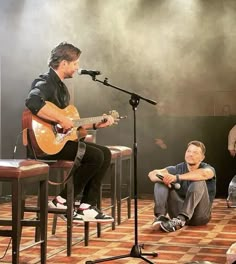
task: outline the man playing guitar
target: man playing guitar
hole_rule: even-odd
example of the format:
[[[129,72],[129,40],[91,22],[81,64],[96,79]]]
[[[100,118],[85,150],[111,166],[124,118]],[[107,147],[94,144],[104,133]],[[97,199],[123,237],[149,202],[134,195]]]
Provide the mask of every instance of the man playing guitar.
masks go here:
[[[63,79],[72,78],[74,74],[79,68],[79,58],[82,51],[73,45],[66,42],[62,42],[53,49],[48,62],[49,70],[47,73],[41,75],[33,81],[30,91],[26,100],[26,105],[32,115],[36,118],[48,122],[49,125],[56,124],[60,126],[65,135],[69,134],[75,128],[73,120],[63,113],[68,108],[70,100],[70,95],[66,86],[63,82]],[[42,151],[40,158],[56,160],[75,160],[77,152],[80,147],[85,151],[82,156],[81,163],[74,174],[74,192],[75,196],[82,193],[81,203],[78,209],[74,214],[73,219],[76,222],[90,221],[101,222],[110,222],[115,220],[111,217],[104,214],[97,208],[97,201],[102,180],[110,164],[111,158],[111,154],[108,148],[89,142],[82,142],[78,140],[67,140],[59,151],[49,152]],[[98,122],[90,124],[85,124],[77,129],[81,137],[86,136],[86,129],[92,128],[95,129],[109,126],[114,123],[114,119],[111,115],[106,115]],[[50,202],[49,206],[57,208],[66,208],[66,187],[61,193]]]

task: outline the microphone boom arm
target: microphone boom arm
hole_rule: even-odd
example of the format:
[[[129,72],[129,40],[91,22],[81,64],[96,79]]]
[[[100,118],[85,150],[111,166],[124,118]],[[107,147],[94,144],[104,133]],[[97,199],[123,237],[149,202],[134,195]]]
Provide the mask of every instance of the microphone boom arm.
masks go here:
[[[109,86],[113,88],[123,92],[131,95],[131,100],[134,102],[130,102],[132,105],[136,107],[138,105],[140,99],[141,99],[151,104],[156,105],[157,103],[156,101],[146,98],[145,98],[142,96],[132,92],[130,92],[116,86],[112,85],[108,82],[108,78],[106,77],[103,81],[96,79],[96,76],[93,76],[92,78],[93,80],[101,83],[105,85],[105,86]],[[137,102],[137,105],[136,104]]]

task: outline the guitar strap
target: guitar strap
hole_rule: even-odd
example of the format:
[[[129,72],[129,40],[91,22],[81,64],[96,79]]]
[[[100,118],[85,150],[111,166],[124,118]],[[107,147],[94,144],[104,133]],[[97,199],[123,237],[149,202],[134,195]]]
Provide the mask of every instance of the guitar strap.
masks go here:
[[[86,144],[84,142],[80,141],[78,141],[78,147],[76,156],[72,167],[69,171],[67,175],[63,181],[64,182],[54,182],[49,180],[48,182],[52,185],[57,185],[66,184],[70,178],[70,177],[74,175],[75,172],[81,164],[81,162],[86,150]]]

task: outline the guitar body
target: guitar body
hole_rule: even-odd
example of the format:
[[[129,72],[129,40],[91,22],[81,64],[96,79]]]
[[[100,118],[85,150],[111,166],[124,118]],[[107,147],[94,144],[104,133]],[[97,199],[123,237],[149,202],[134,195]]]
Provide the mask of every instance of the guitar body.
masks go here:
[[[30,142],[30,145],[37,156],[54,155],[61,151],[67,142],[68,141],[74,141],[79,139],[78,134],[78,127],[95,123],[106,122],[106,116],[101,116],[86,118],[80,118],[79,114],[76,108],[72,104],[63,109],[58,108],[57,106],[52,103],[47,101],[46,104],[53,108],[56,113],[61,114],[67,117],[72,120],[74,127],[65,133],[61,129],[58,124],[42,119],[32,114],[28,109],[24,110],[22,118],[23,136],[23,141],[24,145],[28,145]],[[118,112],[114,110],[109,114],[115,119],[113,120],[118,120],[119,116]],[[81,137],[85,136],[84,132],[81,132]]]
[[[38,117],[34,115],[27,109],[23,112],[22,123],[23,130],[27,128],[28,132],[28,138],[37,156],[50,155],[56,154],[62,150],[68,140],[74,141],[78,139],[77,134],[77,128],[75,127],[65,134],[63,133],[59,133],[56,129],[56,124],[51,123]],[[68,117],[68,118],[77,120],[80,118],[77,109],[73,105],[69,105],[67,108],[61,109],[49,102],[46,103],[49,104],[55,109],[55,111]]]

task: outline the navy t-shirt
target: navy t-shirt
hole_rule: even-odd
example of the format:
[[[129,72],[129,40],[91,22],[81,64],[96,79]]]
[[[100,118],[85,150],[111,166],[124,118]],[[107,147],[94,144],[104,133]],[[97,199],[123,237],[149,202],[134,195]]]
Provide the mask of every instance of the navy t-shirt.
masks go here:
[[[211,168],[214,173],[214,177],[210,179],[206,180],[206,182],[208,190],[210,202],[213,202],[214,197],[215,199],[216,191],[216,176],[215,169],[207,163],[201,162],[199,166],[199,168]],[[189,172],[186,162],[181,162],[183,163],[180,163],[175,166],[170,166],[166,167],[166,168],[170,174],[175,174],[173,175],[180,174],[180,175]],[[184,180],[180,182],[181,186],[181,188],[177,190],[176,191],[181,198],[185,198],[188,187],[192,181]]]

